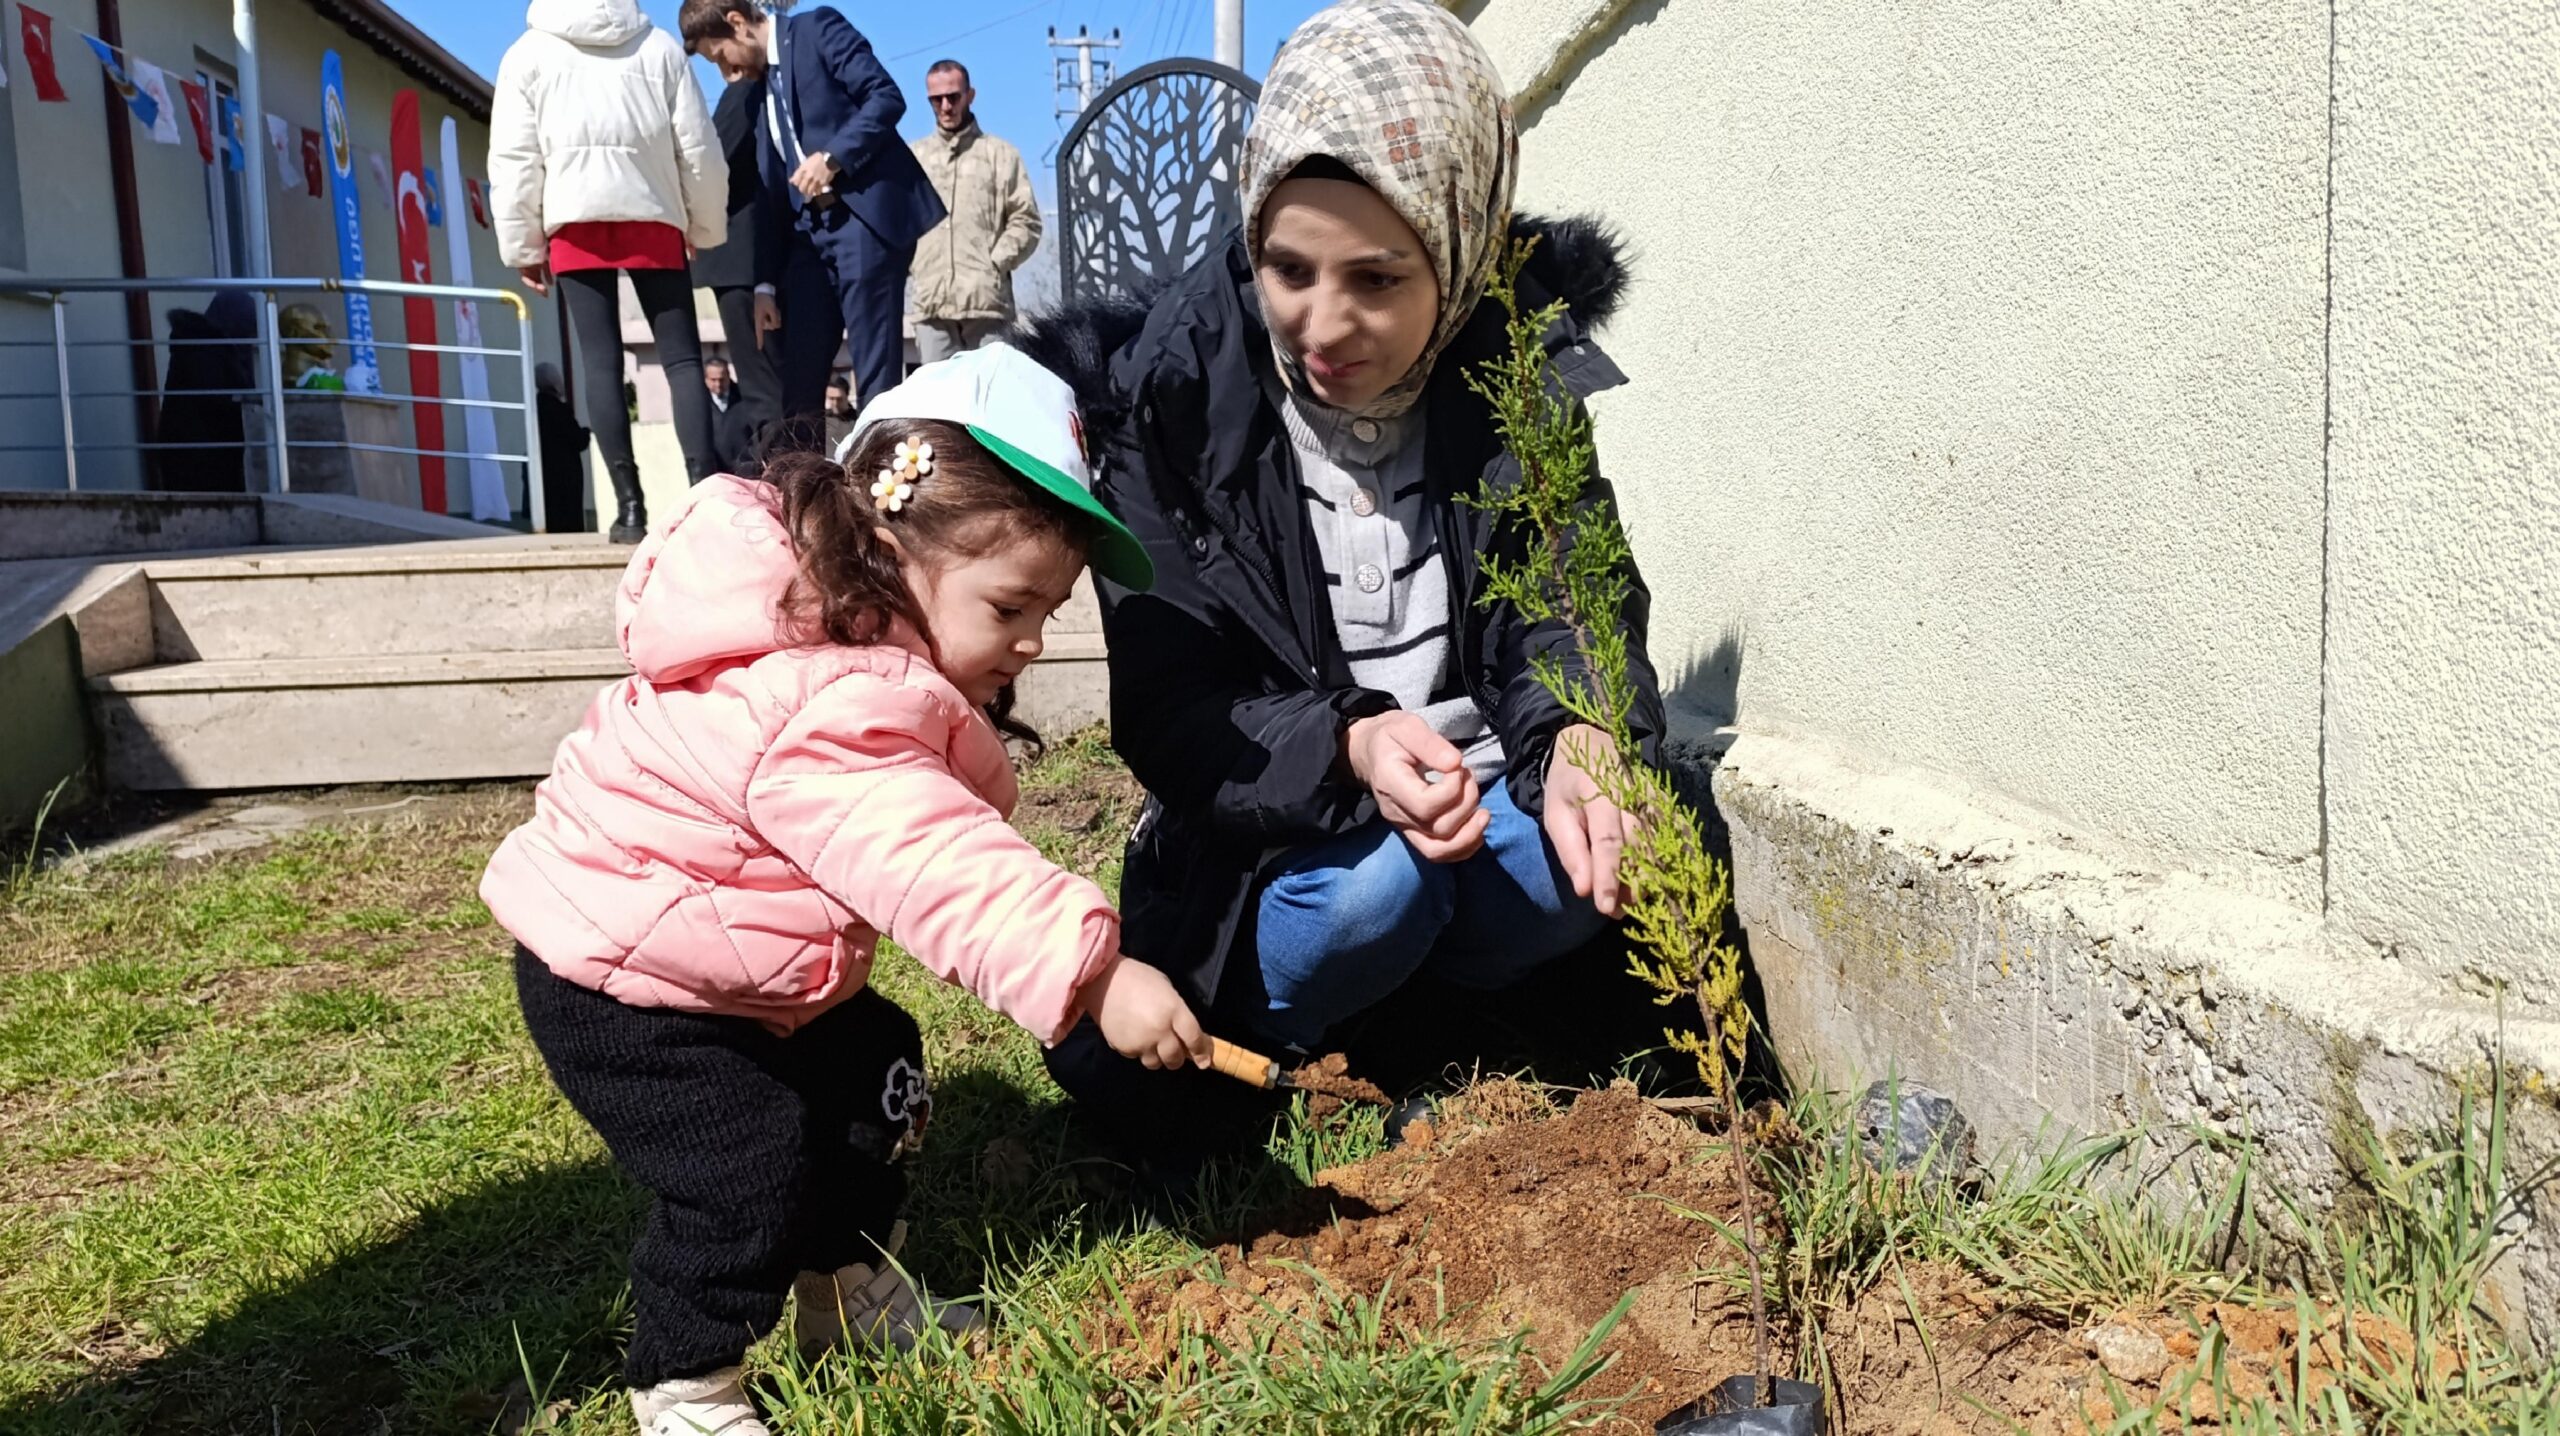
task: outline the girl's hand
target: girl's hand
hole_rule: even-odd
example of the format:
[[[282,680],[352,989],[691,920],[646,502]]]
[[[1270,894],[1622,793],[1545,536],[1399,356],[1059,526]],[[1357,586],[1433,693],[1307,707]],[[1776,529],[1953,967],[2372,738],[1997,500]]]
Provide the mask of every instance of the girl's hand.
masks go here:
[[[521,267],[518,272],[525,285],[539,297],[547,297],[551,277],[547,263]]]
[[[1188,1065],[1207,1067],[1211,1056],[1210,1042],[1182,997],[1161,971],[1145,963],[1123,956],[1085,985],[1084,1002],[1111,1048],[1122,1056],[1138,1059],[1148,1070],[1166,1070]]]
[[[1345,756],[1355,776],[1372,792],[1383,815],[1427,861],[1452,864],[1473,856],[1480,849],[1490,815],[1481,805],[1479,788],[1458,749],[1412,712],[1397,710],[1354,721],[1345,732]]]
[[[1601,915],[1615,920],[1623,914],[1625,891],[1619,872],[1619,861],[1626,843],[1635,831],[1633,819],[1603,795],[1590,770],[1612,766],[1619,760],[1615,744],[1603,731],[1585,724],[1567,727],[1556,739],[1546,780],[1543,828],[1578,896],[1590,898]]]

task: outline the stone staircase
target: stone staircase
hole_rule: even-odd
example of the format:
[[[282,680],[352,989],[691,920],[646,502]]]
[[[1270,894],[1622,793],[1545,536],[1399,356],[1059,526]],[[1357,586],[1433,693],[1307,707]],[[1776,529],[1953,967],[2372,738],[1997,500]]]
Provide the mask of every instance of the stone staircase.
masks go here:
[[[548,772],[557,742],[577,725],[598,689],[629,671],[615,643],[613,596],[630,551],[583,538],[507,538],[142,559],[77,614],[101,770],[109,785],[132,789],[227,789],[536,776]],[[1056,735],[1101,718],[1104,689],[1098,616],[1088,591],[1053,623],[1048,653],[1023,681],[1021,712],[1044,731]]]

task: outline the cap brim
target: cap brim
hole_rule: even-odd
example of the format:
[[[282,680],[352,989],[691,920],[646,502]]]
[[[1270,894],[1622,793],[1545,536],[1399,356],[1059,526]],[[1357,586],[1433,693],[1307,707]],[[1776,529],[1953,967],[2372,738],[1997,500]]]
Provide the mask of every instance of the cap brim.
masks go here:
[[[1154,576],[1152,561],[1136,536],[1083,485],[1065,473],[977,425],[967,425],[967,433],[1014,470],[1068,506],[1099,521],[1103,530],[1092,546],[1088,561],[1098,575],[1125,589],[1142,592],[1152,588]]]

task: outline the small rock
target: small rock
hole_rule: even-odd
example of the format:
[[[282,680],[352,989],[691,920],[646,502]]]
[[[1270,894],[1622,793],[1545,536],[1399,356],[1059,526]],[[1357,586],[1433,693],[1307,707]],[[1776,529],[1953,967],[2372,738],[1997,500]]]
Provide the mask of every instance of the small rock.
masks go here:
[[[1973,1128],[1951,1099],[1924,1085],[1907,1081],[1879,1081],[1864,1090],[1852,1113],[1850,1131],[1871,1164],[1884,1171],[1924,1169],[1932,1180],[1951,1181],[1961,1177],[1974,1163],[1976,1142]]]
[[[2081,1338],[2109,1374],[2127,1385],[2140,1386],[2156,1382],[2170,1366],[2171,1355],[2162,1338],[2145,1328],[2118,1321],[2094,1327],[2082,1333]]]

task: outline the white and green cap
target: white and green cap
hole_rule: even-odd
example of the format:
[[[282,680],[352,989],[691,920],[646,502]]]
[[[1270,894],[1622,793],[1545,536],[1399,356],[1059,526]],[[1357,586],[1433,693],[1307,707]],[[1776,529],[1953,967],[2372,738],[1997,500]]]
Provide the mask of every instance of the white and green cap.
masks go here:
[[[1027,480],[1075,510],[1099,520],[1102,530],[1088,557],[1093,570],[1121,587],[1142,592],[1153,585],[1153,565],[1140,542],[1092,493],[1093,477],[1073,391],[1065,381],[1009,344],[994,342],[918,369],[902,383],[865,404],[853,430],[839,445],[833,457],[843,463],[877,424],[933,419],[962,427],[987,450]]]

